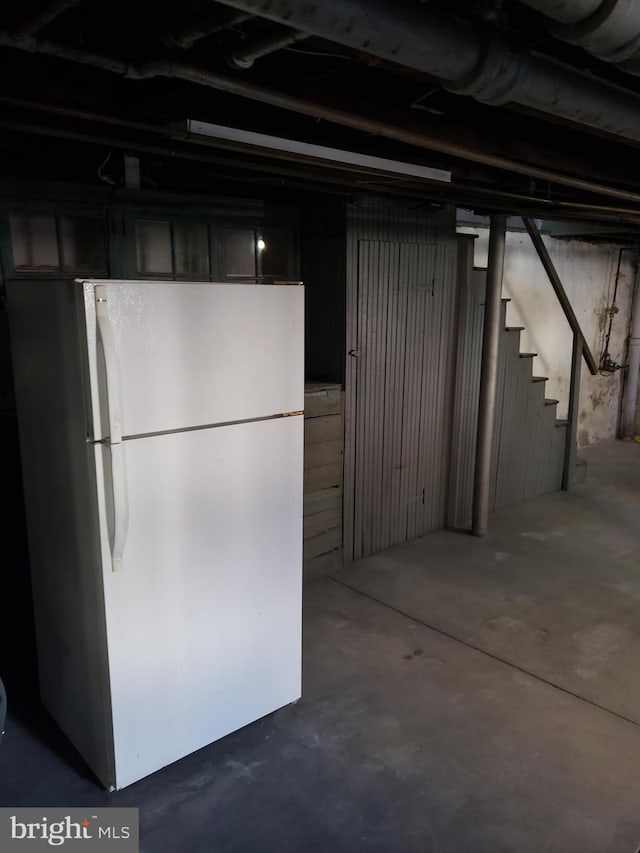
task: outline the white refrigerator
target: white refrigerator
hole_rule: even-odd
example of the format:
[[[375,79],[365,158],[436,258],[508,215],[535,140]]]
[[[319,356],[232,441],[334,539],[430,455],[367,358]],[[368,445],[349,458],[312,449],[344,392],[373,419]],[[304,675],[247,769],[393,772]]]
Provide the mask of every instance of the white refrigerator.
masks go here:
[[[301,697],[302,482],[303,478],[303,287],[193,282],[87,280],[9,282],[8,293],[42,701],[102,783],[117,790]]]

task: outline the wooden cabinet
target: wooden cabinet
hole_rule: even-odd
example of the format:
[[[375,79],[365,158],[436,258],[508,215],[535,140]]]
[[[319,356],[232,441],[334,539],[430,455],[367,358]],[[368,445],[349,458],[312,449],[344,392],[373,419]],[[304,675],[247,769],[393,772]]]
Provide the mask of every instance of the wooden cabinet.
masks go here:
[[[340,385],[333,383],[309,382],[305,384],[304,495],[304,580],[311,580],[339,569],[342,564],[342,513],[344,436],[343,415],[343,393]]]

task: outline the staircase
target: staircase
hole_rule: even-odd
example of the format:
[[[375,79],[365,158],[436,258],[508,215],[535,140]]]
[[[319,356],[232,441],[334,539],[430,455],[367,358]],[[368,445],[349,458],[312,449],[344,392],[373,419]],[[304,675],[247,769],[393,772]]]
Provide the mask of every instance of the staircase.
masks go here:
[[[520,352],[520,339],[523,327],[506,326],[506,310],[509,299],[502,299],[496,408],[492,461],[490,506],[492,510],[523,502],[537,496],[561,489],[567,421],[558,419],[556,409],[558,401],[545,397],[546,377],[533,375],[532,364],[536,353]],[[480,373],[486,271],[474,269],[461,284],[460,318],[452,444],[452,476],[449,505],[449,527],[456,529],[469,529],[471,525],[473,484]],[[576,481],[584,479],[585,464],[581,461],[576,471]]]

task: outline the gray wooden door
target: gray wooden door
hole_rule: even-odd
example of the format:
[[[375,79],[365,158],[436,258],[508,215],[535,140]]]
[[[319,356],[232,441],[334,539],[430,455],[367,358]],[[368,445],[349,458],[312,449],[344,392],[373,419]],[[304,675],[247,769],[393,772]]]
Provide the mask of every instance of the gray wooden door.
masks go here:
[[[358,244],[356,347],[349,360],[356,365],[351,384],[353,483],[353,528],[350,535],[354,560],[445,526],[453,393],[456,293],[454,247],[447,243],[414,243],[360,240]]]

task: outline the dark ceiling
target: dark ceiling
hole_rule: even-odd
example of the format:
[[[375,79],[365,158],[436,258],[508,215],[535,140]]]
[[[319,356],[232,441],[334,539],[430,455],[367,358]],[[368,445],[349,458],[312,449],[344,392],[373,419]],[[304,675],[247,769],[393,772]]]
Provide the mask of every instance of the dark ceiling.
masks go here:
[[[451,202],[481,211],[499,210],[551,218],[615,222],[624,232],[640,224],[640,174],[636,168],[638,144],[513,106],[489,106],[445,90],[436,78],[324,39],[310,36],[257,59],[250,68],[231,67],[229,56],[263,40],[289,31],[262,17],[239,16],[232,8],[203,0],[137,0],[87,0],[83,2],[31,0],[6,10],[0,61],[1,145],[4,175],[96,181],[98,167],[111,149],[140,155],[143,175],[153,187],[200,190],[246,188],[246,193],[308,189],[337,193],[398,192],[436,203]],[[406,0],[405,6],[429,8],[463,20],[482,31],[499,32],[517,50],[533,51],[640,96],[640,79],[550,36],[540,15],[513,0],[479,2]],[[291,158],[211,140],[196,140],[185,135],[185,120],[191,118],[451,170],[453,183],[445,185]],[[225,83],[215,88],[165,76],[135,79],[149,61],[212,71]],[[300,110],[274,105],[274,94],[288,96],[313,108]],[[250,94],[225,91],[226,81],[257,89]],[[109,58],[111,70],[93,67],[86,56]],[[399,133],[386,132],[376,132],[378,123]],[[113,157],[114,180],[121,179]],[[70,59],[73,50],[81,62]]]

